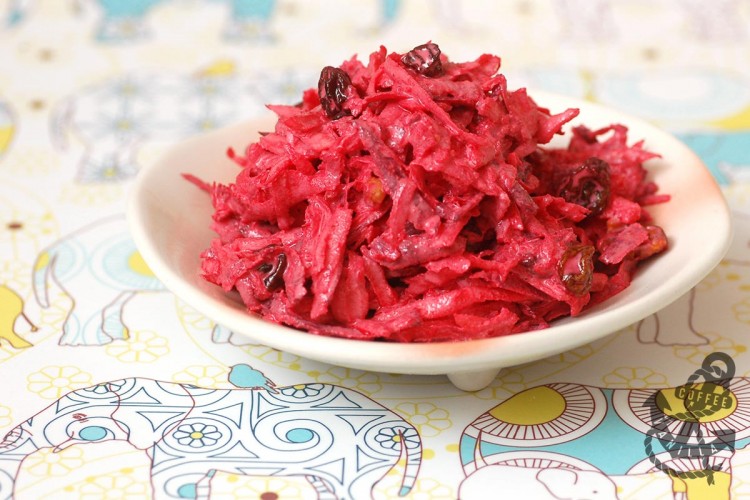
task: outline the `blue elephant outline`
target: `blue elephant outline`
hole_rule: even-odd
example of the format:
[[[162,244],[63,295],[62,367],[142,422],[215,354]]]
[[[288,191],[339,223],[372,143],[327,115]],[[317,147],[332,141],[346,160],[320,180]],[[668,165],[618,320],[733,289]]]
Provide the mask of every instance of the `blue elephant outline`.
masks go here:
[[[163,285],[153,274],[141,258],[130,236],[124,216],[118,214],[91,223],[56,241],[40,252],[36,259],[32,273],[32,286],[37,301],[44,309],[51,306],[49,293],[54,282],[73,302],[62,327],[63,333],[59,341],[60,345],[100,345],[129,337],[129,330],[123,319],[123,308],[137,293],[165,291]]]
[[[130,0],[126,2],[121,0],[95,0],[101,10],[101,16],[96,34],[96,39],[101,42],[112,42],[119,43],[144,38],[148,33],[146,21],[153,9],[158,6],[174,0]],[[269,25],[276,12],[277,0],[213,0],[214,3],[222,2],[228,4],[228,19],[225,25],[223,36],[226,40],[237,41],[267,41],[272,40]]]
[[[149,32],[146,22],[155,7],[173,0],[90,0],[90,4],[96,4],[99,12],[99,18],[94,37],[99,43],[121,43],[139,40],[148,36]],[[214,3],[226,3],[228,12],[223,34],[224,40],[246,42],[273,40],[269,25],[277,11],[277,0],[210,0]],[[6,27],[15,27],[27,19],[33,6],[31,1],[11,0],[6,9],[3,22]],[[71,12],[76,12],[80,7],[78,2],[71,2]]]
[[[373,487],[400,461],[405,459],[400,496],[406,495],[414,486],[422,457],[422,443],[417,429],[394,412],[352,389],[321,383],[308,383],[277,387],[259,372],[243,364],[232,369],[234,389],[214,389],[144,378],[130,378],[101,383],[70,392],[8,432],[0,446],[0,498],[10,498],[23,460],[38,449],[49,448],[59,451],[71,445],[124,439],[136,448],[147,452],[151,461],[151,482],[155,498],[195,498],[207,491],[206,485],[217,471],[237,474],[317,478],[313,483],[320,492],[331,486],[337,498],[365,498],[371,496]]]

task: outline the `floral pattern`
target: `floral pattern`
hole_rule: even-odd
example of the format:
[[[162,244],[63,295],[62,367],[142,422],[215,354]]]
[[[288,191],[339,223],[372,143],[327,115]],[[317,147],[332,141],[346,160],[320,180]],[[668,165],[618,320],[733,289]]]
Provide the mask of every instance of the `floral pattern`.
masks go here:
[[[648,387],[663,387],[668,385],[666,377],[664,374],[656,372],[649,368],[645,367],[620,367],[604,376],[603,381],[606,387],[619,388],[640,389]]]
[[[148,484],[136,480],[128,475],[112,474],[108,475],[91,477],[83,484],[79,487],[79,495],[82,500],[98,500],[105,498],[115,500],[131,500],[142,499],[148,495]]]
[[[399,426],[398,426],[381,429],[375,437],[375,441],[381,445],[382,447],[394,450],[402,448],[402,440],[406,447],[412,449],[420,446],[420,437],[418,433],[411,429]]]
[[[197,365],[187,367],[173,376],[173,380],[179,383],[196,385],[202,387],[225,387],[229,386],[227,380],[228,368],[214,365],[207,365],[203,366]]]
[[[211,499],[225,499],[227,500],[241,498],[264,500],[282,500],[286,499],[305,500],[313,500],[318,498],[317,493],[312,485],[305,479],[301,477],[245,476],[233,474],[217,473],[211,481]]]
[[[368,372],[342,367],[337,367],[333,366],[324,372],[310,372],[310,375],[314,377],[318,382],[331,384],[354,389],[371,395],[380,391],[383,386],[379,374],[372,372]]]
[[[139,331],[130,332],[130,337],[126,343],[113,343],[107,346],[106,351],[109,355],[115,357],[123,363],[152,363],[156,361],[161,357],[169,353],[169,347],[167,339],[152,331],[144,330]]]
[[[733,312],[738,321],[750,324],[750,298],[747,298],[735,304],[733,304],[732,309]]]
[[[321,393],[325,386],[322,384],[315,383],[311,384],[298,384],[286,387],[280,389],[280,392],[286,396],[289,396],[294,398],[301,399],[308,397],[314,397]]]
[[[709,340],[708,344],[700,345],[674,346],[674,353],[676,357],[685,359],[697,367],[709,353],[717,351],[723,352],[734,358],[748,351],[744,342],[739,342],[730,337],[720,336],[714,333],[704,332],[703,335]]]
[[[58,452],[52,449],[44,449],[30,456],[24,468],[34,475],[42,477],[51,476],[64,476],[68,474],[73,470],[80,467],[84,464],[83,453],[81,449],[77,447],[70,447]]]
[[[179,444],[193,448],[200,448],[213,445],[218,442],[222,435],[214,425],[199,423],[192,423],[179,426],[173,434],[174,437]]]
[[[438,435],[445,430],[451,428],[451,422],[448,412],[432,403],[402,403],[397,406],[396,410],[418,429],[420,434],[425,437],[433,437]]]
[[[31,373],[27,379],[27,387],[29,391],[37,394],[46,399],[56,399],[70,391],[90,385],[92,381],[91,374],[82,370],[75,366],[48,366],[39,371]]]

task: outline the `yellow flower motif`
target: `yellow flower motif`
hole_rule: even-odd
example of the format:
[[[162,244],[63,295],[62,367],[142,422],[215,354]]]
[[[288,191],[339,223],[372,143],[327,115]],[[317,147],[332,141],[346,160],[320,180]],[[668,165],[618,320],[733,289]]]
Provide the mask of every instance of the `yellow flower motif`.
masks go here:
[[[721,351],[734,358],[738,355],[748,350],[745,345],[736,343],[733,339],[719,336],[715,333],[705,332],[700,333],[709,340],[708,344],[702,345],[673,346],[675,356],[689,361],[697,367],[701,365],[706,356],[712,352]]]
[[[12,424],[11,409],[8,407],[0,405],[0,430]],[[0,435],[4,435],[4,433],[0,431]]]
[[[29,391],[37,394],[46,399],[57,399],[63,395],[73,390],[87,386],[92,384],[92,378],[90,373],[85,372],[74,366],[47,366],[41,370],[30,374],[27,378],[27,387]]]
[[[696,287],[697,289],[704,290],[709,290],[714,287],[721,284],[723,280],[721,272],[720,272],[722,268],[726,268],[728,264],[727,262],[721,262],[719,266],[710,272]]]
[[[334,366],[329,368],[326,372],[318,373],[316,372],[310,373],[318,382],[331,384],[355,389],[366,394],[373,394],[382,390],[382,385],[378,373],[368,372],[347,368]]]
[[[59,452],[55,452],[50,448],[41,450],[29,456],[24,463],[24,469],[33,475],[41,477],[54,476],[61,477],[82,466],[84,463],[83,450],[79,447],[69,447]]]
[[[108,499],[140,499],[150,497],[150,492],[146,483],[136,481],[136,480],[128,475],[122,475],[118,473],[113,473],[108,475],[87,477],[86,482],[79,487],[79,498],[86,499],[96,500],[104,498]]]
[[[30,289],[31,275],[29,272],[29,264],[19,259],[7,259],[0,262],[0,283],[20,293],[23,290]]]
[[[49,211],[40,214],[19,210],[10,210],[0,214],[0,243],[10,242],[17,252],[28,248],[29,243],[33,249],[38,249],[42,243],[57,235],[58,231],[57,222]],[[23,255],[16,255],[16,257],[23,257]]]
[[[318,495],[313,485],[308,482],[304,477],[249,476],[244,476],[218,472],[211,481],[211,499],[235,499],[239,498],[258,499],[292,499],[307,500],[317,499]]]
[[[586,345],[551,356],[540,361],[539,363],[551,364],[572,365],[577,363],[595,354],[594,346],[591,343]]]
[[[621,367],[607,374],[603,377],[603,381],[606,387],[640,389],[648,387],[663,387],[667,385],[667,378],[664,374],[655,372],[649,368],[645,367]]]
[[[275,349],[260,345],[247,344],[242,346],[241,348],[251,356],[266,363],[295,370],[299,369],[300,356],[295,355],[283,352]]]
[[[62,188],[61,195],[61,201],[65,203],[69,203],[80,206],[94,206],[108,204],[117,200],[122,199],[122,186],[116,183],[106,184],[102,183],[98,183],[92,186],[78,185],[67,185]]]
[[[516,393],[528,388],[528,383],[525,378],[523,371],[510,368],[502,370],[494,382],[487,387],[479,391],[473,393],[473,395],[482,400],[502,400]]]
[[[402,415],[419,430],[419,434],[423,437],[432,437],[436,436],[451,426],[450,416],[446,410],[438,407],[431,403],[401,403],[396,407],[396,411]]]
[[[187,367],[182,371],[174,374],[172,378],[174,382],[194,385],[199,387],[212,388],[228,388],[233,387],[228,381],[228,368],[221,366],[202,366],[197,365]]]
[[[148,330],[130,331],[130,338],[124,342],[116,342],[109,345],[106,349],[106,353],[111,356],[115,357],[120,361],[126,363],[151,363],[170,352],[167,339],[158,335],[154,332]]]
[[[8,173],[26,175],[46,176],[56,173],[61,162],[60,155],[49,147],[35,146],[22,146],[18,143],[18,148],[15,153],[9,157],[7,162],[4,166]]]
[[[732,310],[735,317],[738,321],[745,323],[750,323],[750,299],[744,299],[743,301],[736,303],[732,305]]]

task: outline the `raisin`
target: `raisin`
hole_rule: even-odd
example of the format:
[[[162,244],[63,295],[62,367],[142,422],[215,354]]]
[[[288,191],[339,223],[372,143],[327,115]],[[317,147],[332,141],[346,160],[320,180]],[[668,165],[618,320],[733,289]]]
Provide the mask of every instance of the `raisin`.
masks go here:
[[[342,107],[347,98],[347,92],[352,83],[348,74],[343,69],[327,66],[322,69],[318,85],[318,93],[322,107],[329,118],[336,120],[350,113]]]
[[[593,257],[595,249],[590,245],[574,245],[565,251],[558,265],[558,272],[561,279],[566,288],[572,293],[578,296],[584,295],[590,290],[593,279],[593,270],[594,268]]]
[[[568,202],[580,205],[590,210],[590,215],[597,215],[605,209],[608,202],[610,191],[610,179],[609,164],[601,159],[593,157],[588,159],[582,164],[564,175],[557,187],[557,194]]]
[[[285,253],[280,253],[277,257],[276,263],[274,264],[272,268],[264,278],[263,283],[268,291],[274,291],[280,289],[284,285],[283,274],[287,266],[287,259]]]
[[[637,260],[642,260],[665,250],[668,245],[668,240],[662,228],[658,226],[649,225],[645,226],[648,233],[648,240],[631,252],[631,257]]]
[[[273,270],[273,265],[268,263],[263,263],[257,267],[257,270],[262,273],[268,273]]]
[[[441,75],[443,71],[442,63],[440,59],[441,52],[437,44],[431,42],[416,47],[402,56],[401,60],[404,65],[425,76],[432,77]]]

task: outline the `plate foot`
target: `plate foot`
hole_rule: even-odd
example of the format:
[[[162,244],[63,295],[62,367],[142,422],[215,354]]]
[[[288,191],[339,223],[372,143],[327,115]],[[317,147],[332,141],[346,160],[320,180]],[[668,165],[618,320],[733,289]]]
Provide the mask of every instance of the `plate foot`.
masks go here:
[[[488,386],[495,378],[501,369],[488,369],[486,370],[473,371],[447,374],[447,376],[453,385],[462,390],[467,391],[478,391]]]

